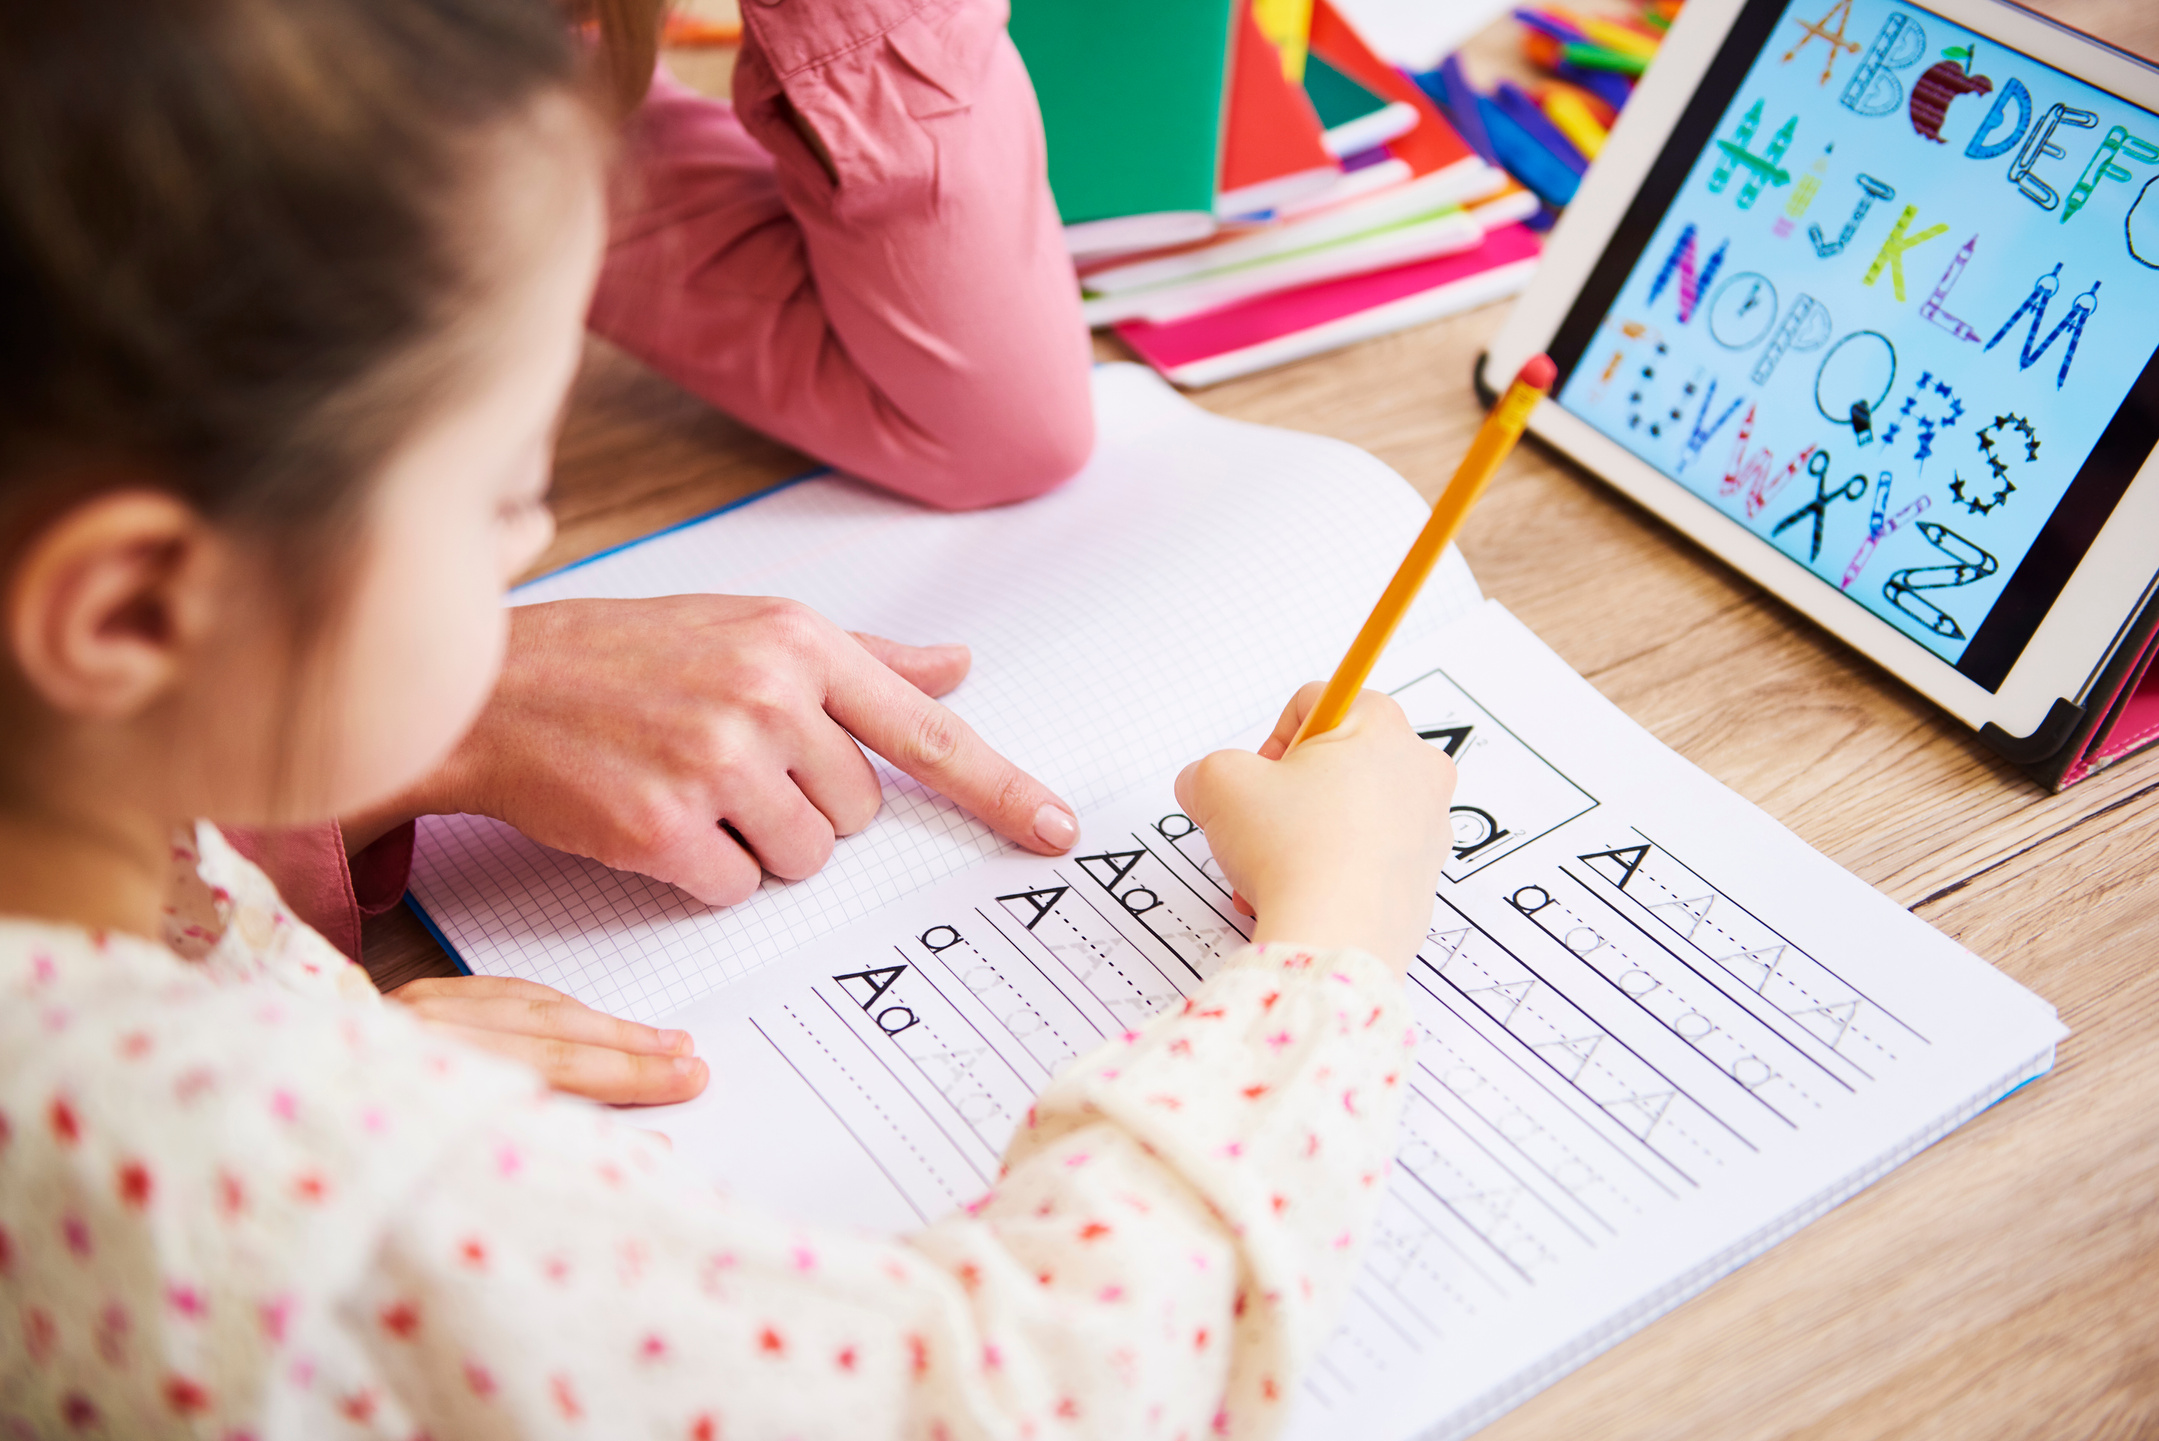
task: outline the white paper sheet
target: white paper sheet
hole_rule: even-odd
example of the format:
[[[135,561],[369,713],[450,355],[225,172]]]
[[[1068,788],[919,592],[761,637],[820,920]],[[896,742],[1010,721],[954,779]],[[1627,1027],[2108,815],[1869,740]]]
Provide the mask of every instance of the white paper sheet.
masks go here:
[[[1394,64],[1415,72],[1433,68],[1480,30],[1510,10],[1505,0],[1337,0],[1338,9],[1375,51]]]
[[[2049,1065],[2062,1030],[2051,1007],[1832,863],[1631,723],[1493,601],[1449,628],[1400,648],[1399,698],[1419,731],[1457,757],[1456,846],[1412,983],[1423,1038],[1390,1191],[1347,1317],[1306,1381],[1292,1437],[1379,1441],[1465,1435],[1766,1248]],[[694,1033],[714,1075],[701,1100],[650,1115],[678,1155],[744,1195],[807,1218],[906,1230],[982,1194],[1016,1122],[1054,1067],[1198,985],[1243,936],[1204,841],[1160,786],[1088,818],[1081,848],[1062,861],[1010,854],[928,889],[668,1019]]]
[[[934,513],[836,477],[806,481],[734,511],[658,536],[520,588],[517,604],[584,596],[637,597],[700,591],[793,596],[849,628],[919,643],[961,640],[974,648],[974,673],[947,702],[992,743],[1086,812],[1138,784],[1164,781],[1207,746],[1278,708],[1297,685],[1330,672],[1428,513],[1409,485],[1373,457],[1335,440],[1221,420],[1191,405],[1142,368],[1116,364],[1096,371],[1097,453],[1083,473],[1047,498],[965,516]],[[534,978],[615,1013],[647,1021],[897,898],[1006,849],[985,826],[883,765],[885,812],[810,881],[767,884],[746,904],[714,911],[671,887],[534,844],[500,823],[471,816],[426,818],[420,828],[411,892],[452,949],[473,972]],[[1423,635],[1479,599],[1467,568],[1451,550],[1402,634]]]

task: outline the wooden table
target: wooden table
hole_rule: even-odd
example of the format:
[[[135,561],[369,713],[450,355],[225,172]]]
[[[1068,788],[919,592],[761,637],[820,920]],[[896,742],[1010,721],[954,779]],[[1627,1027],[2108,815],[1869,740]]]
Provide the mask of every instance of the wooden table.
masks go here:
[[[2052,1076],[1988,1112],[1815,1225],[1542,1394],[1482,1433],[1495,1441],[1541,1438],[2159,1437],[2159,754],[2124,763],[2063,795],[2046,797],[1926,703],[1709,556],[1548,452],[1526,448],[1476,513],[1461,544],[1481,583],[1632,718],[1827,854],[2057,1005],[2074,1031]],[[810,467],[595,342],[566,428],[557,469],[558,536],[544,570],[761,488]],[[1468,368],[1505,314],[1497,307],[1197,394],[1199,403],[1228,416],[1339,436],[1376,453],[1430,496],[1479,423]],[[2146,0],[2077,0],[2041,8],[2128,48],[2159,54],[2159,7]],[[453,968],[402,910],[368,927],[369,962],[386,983]]]

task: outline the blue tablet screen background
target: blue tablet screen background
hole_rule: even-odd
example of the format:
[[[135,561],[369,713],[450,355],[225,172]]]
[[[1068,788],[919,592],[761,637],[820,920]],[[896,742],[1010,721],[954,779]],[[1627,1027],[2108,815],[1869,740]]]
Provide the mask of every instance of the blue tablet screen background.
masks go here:
[[[2153,354],[2159,321],[2159,117],[1919,8],[1886,0],[1802,0],[1786,9],[1560,394],[1559,403],[1951,664],[1957,662]]]

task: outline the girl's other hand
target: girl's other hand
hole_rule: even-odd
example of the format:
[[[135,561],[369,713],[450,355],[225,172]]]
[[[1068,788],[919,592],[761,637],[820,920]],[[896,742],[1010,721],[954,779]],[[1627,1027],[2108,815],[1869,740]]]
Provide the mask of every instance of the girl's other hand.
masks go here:
[[[1342,724],[1285,754],[1300,722],[1322,693],[1316,682],[1298,691],[1258,754],[1225,749],[1187,767],[1175,783],[1179,805],[1206,832],[1209,845],[1236,890],[1257,912],[1256,940],[1361,948],[1404,970],[1429,927],[1433,893],[1451,848],[1450,803],[1455,784],[1455,767],[1439,749],[1417,738],[1396,702],[1376,692],[1363,692]]]
[[[423,1019],[483,1049],[533,1066],[551,1088],[611,1104],[662,1104],[689,1100],[702,1092],[710,1076],[706,1064],[691,1054],[692,1042],[687,1032],[661,1030],[608,1016],[546,986],[517,978],[472,977],[416,979],[388,993]]]

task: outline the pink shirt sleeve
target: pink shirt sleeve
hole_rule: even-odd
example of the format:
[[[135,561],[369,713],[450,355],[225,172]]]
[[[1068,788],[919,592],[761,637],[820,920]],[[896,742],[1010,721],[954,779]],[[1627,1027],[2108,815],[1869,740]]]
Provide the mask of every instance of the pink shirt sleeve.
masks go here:
[[[965,509],[1038,495],[1078,470],[1093,446],[1089,343],[1046,174],[1042,128],[1030,79],[1006,34],[1000,0],[749,0],[732,106],[698,97],[662,73],[627,129],[608,254],[589,320],[595,331],[729,414],[853,474],[934,506]],[[835,183],[792,124],[790,107],[825,144],[838,177]]]
[[[416,831],[413,821],[394,828],[349,859],[340,826],[332,820],[319,825],[277,831],[224,827],[225,837],[239,853],[269,875],[291,912],[356,963],[362,960],[362,921],[387,911],[401,900],[409,879]]]

